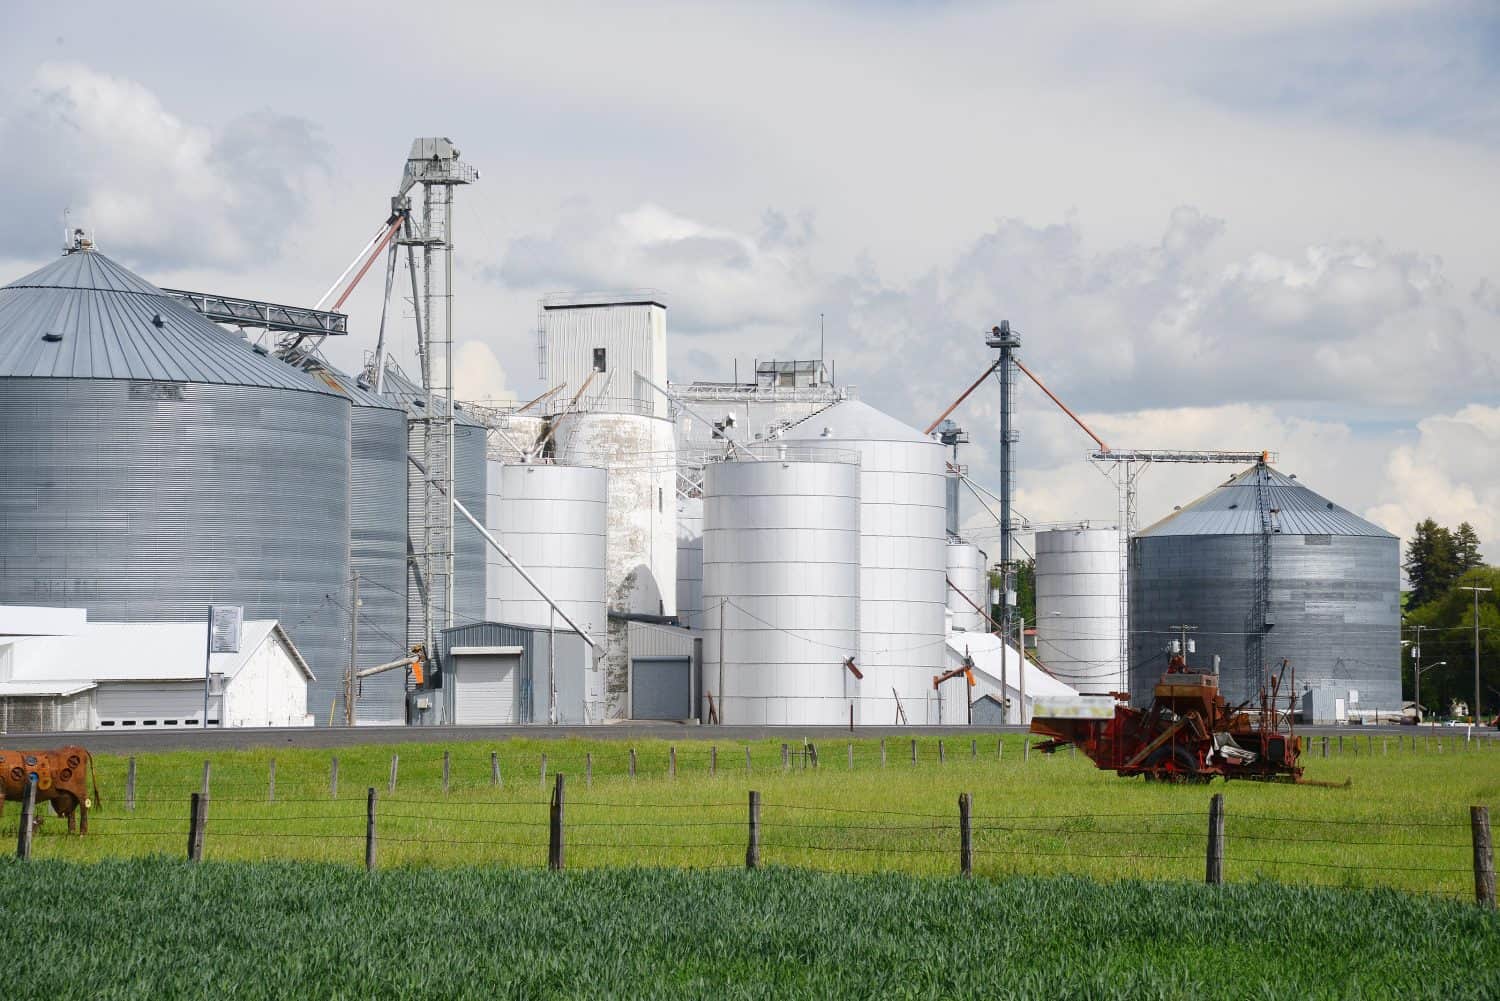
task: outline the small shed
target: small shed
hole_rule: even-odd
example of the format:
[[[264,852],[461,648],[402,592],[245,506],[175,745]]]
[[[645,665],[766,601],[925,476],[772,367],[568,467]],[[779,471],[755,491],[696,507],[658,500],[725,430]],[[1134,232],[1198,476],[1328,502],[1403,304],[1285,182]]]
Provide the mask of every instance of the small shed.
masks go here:
[[[629,718],[640,720],[661,720],[682,721],[696,718],[707,712],[699,705],[703,689],[701,677],[702,651],[701,633],[670,624],[630,620],[626,630],[629,658]]]
[[[446,630],[441,635],[437,668],[410,697],[410,722],[419,725],[512,725],[548,722],[551,693],[555,690],[556,722],[564,724],[588,723],[584,707],[585,677],[593,656],[582,636],[570,630],[484,621]]]

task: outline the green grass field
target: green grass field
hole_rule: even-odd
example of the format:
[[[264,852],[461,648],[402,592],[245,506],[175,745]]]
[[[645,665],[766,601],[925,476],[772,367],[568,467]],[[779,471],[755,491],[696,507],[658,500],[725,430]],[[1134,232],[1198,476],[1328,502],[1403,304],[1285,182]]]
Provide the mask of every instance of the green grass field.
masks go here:
[[[1023,756],[1020,736],[1006,738],[1002,756],[992,735],[979,741],[977,758],[967,738],[947,739],[941,764],[936,738],[921,738],[914,766],[908,740],[889,740],[883,767],[878,741],[856,740],[851,770],[847,740],[820,744],[818,769],[781,770],[780,741],[717,744],[718,774],[709,775],[710,741],[677,744],[677,776],[668,776],[669,744],[639,742],[636,777],[627,776],[629,745],[618,741],[526,739],[451,746],[450,791],[442,792],[442,745],[365,746],[340,750],[339,796],[330,798],[330,752],[281,749],[213,754],[206,859],[363,864],[366,787],[378,788],[378,858],[381,866],[545,865],[550,781],[559,770],[568,776],[568,867],[739,867],[745,859],[747,789],[762,792],[762,855],[765,865],[817,870],[946,875],[958,867],[957,796],[966,790],[974,796],[975,872],[980,876],[1076,874],[1102,880],[1202,881],[1208,797],[1215,791],[1226,795],[1227,880],[1390,888],[1462,898],[1473,895],[1468,807],[1500,800],[1500,745],[1466,746],[1449,736],[1440,754],[1432,743],[1396,750],[1394,736],[1380,735],[1371,744],[1351,738],[1343,755],[1308,755],[1308,778],[1354,782],[1350,790],[1246,783],[1183,786],[1151,784],[1098,771],[1081,755]],[[88,838],[68,838],[62,820],[50,817],[35,841],[34,858],[85,861],[185,852],[189,794],[199,787],[204,753],[138,755],[136,809],[124,809],[126,759],[101,755],[97,762],[103,807],[94,811]],[[14,844],[19,808],[11,803],[0,821],[0,843]],[[498,752],[504,785],[491,786],[490,752]],[[396,793],[387,790],[392,753],[401,756]],[[271,757],[277,762],[276,801],[267,801]],[[584,783],[585,754],[592,754],[593,783]],[[540,780],[541,755],[548,758],[547,788]]]
[[[370,874],[345,866],[205,863],[143,859],[87,865],[0,860],[0,895],[14,940],[4,972],[5,996],[19,998],[589,998],[1088,998],[1092,999],[1489,998],[1500,996],[1500,918],[1473,906],[1400,893],[1258,884],[1220,887],[1017,877],[996,880],[875,875],[851,877],[788,869],[730,872],[628,869],[556,873],[518,868],[390,869]]]

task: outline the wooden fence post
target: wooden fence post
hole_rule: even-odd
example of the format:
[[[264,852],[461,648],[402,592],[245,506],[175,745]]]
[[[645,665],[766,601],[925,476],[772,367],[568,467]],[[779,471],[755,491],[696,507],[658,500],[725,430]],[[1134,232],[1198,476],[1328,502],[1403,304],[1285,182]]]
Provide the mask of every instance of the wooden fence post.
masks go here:
[[[816,770],[819,766],[818,752],[816,743],[810,743],[807,748],[810,759],[810,764],[812,768]]]
[[[636,751],[633,747],[629,749],[629,758],[628,773],[631,778],[634,778],[636,774],[637,758]]]
[[[1496,886],[1494,860],[1488,811],[1486,806],[1471,806],[1471,827],[1473,847],[1473,863],[1476,901],[1481,907],[1496,909]]]
[[[710,776],[716,775],[717,763],[717,750],[716,745],[711,745],[710,752]]]
[[[330,770],[330,798],[336,799],[338,794],[339,770],[339,760],[337,756],[332,756]]]
[[[445,750],[443,754],[442,769],[443,792],[445,796],[448,795],[450,788],[450,774],[451,756],[449,751]]]
[[[750,790],[748,796],[748,836],[746,858],[746,870],[753,870],[759,867],[760,861],[760,809],[761,801],[759,791]]]
[[[549,869],[556,871],[564,869],[564,807],[565,777],[561,772],[555,776],[555,784],[550,809],[548,865]]]
[[[1030,744],[1029,740],[1023,734],[1023,763],[1029,761]]]
[[[1329,754],[1329,737],[1325,734],[1322,738],[1322,757],[1327,758]]]
[[[276,794],[276,760],[273,756],[269,761],[268,776],[268,801],[274,803]]]
[[[190,797],[190,824],[189,828],[187,853],[189,861],[196,862],[201,861],[203,848],[204,798],[201,793],[193,793]]]
[[[540,770],[539,787],[545,790],[547,773],[547,753],[542,753],[540,759]]]
[[[1337,753],[1342,755],[1344,748],[1344,738],[1343,734],[1339,734],[1337,738]]]
[[[675,745],[669,746],[669,777],[675,778],[677,770],[677,763]]]
[[[201,787],[200,791],[205,797],[210,793],[211,764],[209,760],[205,759],[203,765]]]
[[[911,763],[915,766],[918,762],[917,740],[913,737],[910,742]]]
[[[587,751],[585,763],[586,787],[591,788],[592,782],[592,753]]]
[[[968,792],[960,793],[958,804],[959,808],[960,830],[960,849],[961,853],[960,870],[962,877],[972,877],[973,859],[971,801],[971,796]]]
[[[945,764],[945,753],[944,740],[940,738],[938,741],[939,764]]]
[[[365,864],[367,871],[373,871],[376,864],[376,815],[377,795],[375,787],[369,787],[367,791],[367,820],[365,844]]]
[[[977,739],[971,740],[971,759],[977,760]]]
[[[786,742],[781,745],[781,762],[785,773],[789,768],[789,746]]]
[[[1223,794],[1217,793],[1212,796],[1210,802],[1206,862],[1206,883],[1210,885],[1221,885],[1223,881],[1224,849],[1224,803]]]
[[[852,742],[848,744],[848,751],[847,755],[848,763],[848,768],[851,772],[854,768],[854,751]]]
[[[133,812],[135,808],[136,760],[132,755],[128,760],[125,795],[125,807],[127,811]]]
[[[17,850],[17,858],[24,861],[30,860],[35,822],[34,818],[37,781],[35,777],[28,775],[23,794],[18,835]]]
[[[751,774],[752,770],[751,755],[751,750],[749,746],[746,746],[745,750],[746,770],[747,776]]]
[[[399,753],[392,755],[389,768],[388,787],[388,794],[393,796],[397,788],[399,772]]]
[[[997,762],[1003,762],[1003,737],[997,737]]]
[[[490,759],[491,786],[500,788],[503,784],[498,756],[498,752],[492,750]]]
[[[880,746],[881,766],[882,768],[886,767],[887,761],[887,755],[886,740],[882,737],[880,740]]]

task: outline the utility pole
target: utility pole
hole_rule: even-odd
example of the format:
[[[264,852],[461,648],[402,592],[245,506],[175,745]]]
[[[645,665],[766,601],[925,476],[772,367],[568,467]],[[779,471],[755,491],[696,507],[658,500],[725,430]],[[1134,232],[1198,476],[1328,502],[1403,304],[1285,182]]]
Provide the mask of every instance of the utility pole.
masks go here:
[[[1413,649],[1414,661],[1414,706],[1416,713],[1418,726],[1422,721],[1422,706],[1420,696],[1420,677],[1422,672],[1421,661],[1421,634],[1424,626],[1418,624],[1415,628],[1417,635]]]
[[[1019,657],[1018,672],[1018,687],[1020,706],[1020,722],[1022,726],[1027,725],[1026,710],[1026,690],[1025,685],[1026,663],[1025,640],[1025,616],[1018,616],[1018,625],[1017,632]]]
[[[724,618],[727,606],[727,596],[721,599],[718,622],[718,724],[723,725],[725,721],[724,670]]]
[[[353,727],[356,722],[356,691],[357,653],[358,648],[357,627],[360,601],[359,596],[359,574],[356,570],[351,576],[349,669],[346,676],[344,697],[346,725]]]
[[[1469,590],[1473,593],[1474,599],[1474,703],[1471,709],[1471,718],[1475,726],[1479,725],[1481,688],[1480,683],[1480,644],[1479,611],[1479,596],[1481,592],[1490,593],[1493,588],[1473,586],[1463,586],[1459,589]]]

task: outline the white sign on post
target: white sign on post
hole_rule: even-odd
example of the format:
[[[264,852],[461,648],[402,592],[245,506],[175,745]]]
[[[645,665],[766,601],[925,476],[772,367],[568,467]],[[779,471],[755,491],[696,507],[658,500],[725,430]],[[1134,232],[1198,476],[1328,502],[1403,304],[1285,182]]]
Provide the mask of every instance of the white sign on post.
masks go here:
[[[240,648],[243,617],[243,608],[239,606],[212,606],[210,614],[210,653],[238,653]]]
[[[211,677],[211,661],[213,653],[238,653],[241,645],[243,610],[242,606],[211,606],[209,610],[205,664],[204,703],[202,721],[202,727],[207,728],[209,720]]]

